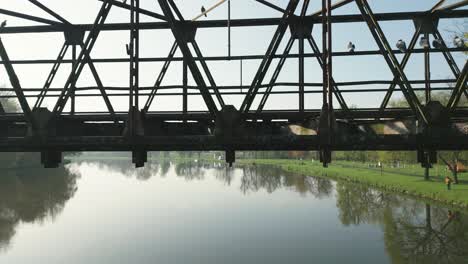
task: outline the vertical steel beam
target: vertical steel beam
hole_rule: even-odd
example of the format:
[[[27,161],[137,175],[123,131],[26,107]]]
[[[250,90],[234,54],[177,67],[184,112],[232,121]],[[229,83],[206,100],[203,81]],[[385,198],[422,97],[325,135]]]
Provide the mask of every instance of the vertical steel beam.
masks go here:
[[[333,126],[334,122],[332,112],[333,114],[333,94],[332,90],[333,90],[332,86],[333,78],[333,59],[332,52],[333,54],[332,43],[333,38],[332,35],[332,7],[331,0],[328,0],[327,3],[327,55],[328,59],[327,68],[327,83],[328,105],[328,115],[329,137],[329,143],[333,142],[333,134],[334,128]]]
[[[143,112],[148,112],[149,109],[154,100],[155,97],[162,82],[163,81],[166,74],[178,48],[178,46],[177,42],[174,42],[169,53],[166,61],[165,61],[151,92],[147,100],[143,109]]]
[[[430,47],[426,47],[424,52],[424,56],[425,76],[425,104],[427,105],[431,100],[431,87],[430,64],[430,51],[429,53]],[[427,40],[429,41],[429,35],[430,34],[426,33],[424,35]]]
[[[71,87],[72,91],[71,100],[71,113],[72,115],[75,114],[76,106],[75,96],[76,90],[76,78],[73,78],[73,81]],[[73,45],[72,48],[72,68],[75,67],[76,63],[77,63],[76,58],[77,53],[76,50],[76,45]]]
[[[38,127],[35,121],[28,103],[24,94],[18,78],[8,56],[2,40],[0,39],[0,57],[4,63],[4,66],[9,77],[12,86],[16,95],[17,100],[18,100],[26,120],[33,130],[36,131]]]
[[[163,12],[166,17],[171,28],[171,30],[180,49],[184,57],[184,60],[189,68],[191,72],[193,77],[199,88],[203,98],[211,114],[216,115],[218,111],[217,107],[212,97],[200,71],[188,46],[187,41],[181,34],[179,31],[179,26],[183,23],[189,23],[184,21],[178,21],[176,20],[169,4],[171,5],[175,12],[179,17],[183,19],[180,13],[174,3],[170,0],[158,0],[158,1]]]
[[[299,91],[299,112],[303,113],[304,111],[305,106],[304,91],[304,64],[304,38],[300,37],[298,41],[299,41]]]
[[[183,62],[183,95],[182,110],[183,114],[187,114],[188,110],[188,74],[187,63],[185,62]]]
[[[324,66],[323,57],[321,57],[319,48],[316,42],[312,36],[311,36],[307,39],[309,43],[319,64],[323,71]],[[349,107],[347,105],[345,100],[340,91],[333,78],[332,77],[333,85],[333,92],[335,96],[335,97],[340,105],[341,109],[345,110],[349,110]]]
[[[139,28],[139,12],[137,11],[139,8],[139,0],[131,0],[130,23],[131,27],[129,48],[130,54],[130,85],[129,83],[130,93],[129,104],[130,108],[139,108]]]
[[[290,0],[288,5],[284,13],[271,42],[266,52],[255,76],[240,109],[241,112],[248,112],[262,83],[271,63],[276,52],[279,46],[288,27],[288,20],[290,16],[294,15],[294,12],[298,4],[299,0]]]

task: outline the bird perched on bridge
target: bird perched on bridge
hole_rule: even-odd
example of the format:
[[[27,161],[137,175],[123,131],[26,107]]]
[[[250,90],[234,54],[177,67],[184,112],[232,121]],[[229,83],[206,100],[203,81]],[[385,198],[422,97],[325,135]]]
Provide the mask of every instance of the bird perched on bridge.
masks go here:
[[[6,27],[7,24],[7,20],[5,20],[0,24],[0,28],[2,28]]]
[[[129,57],[131,54],[131,52],[129,44],[126,44],[126,52]]]
[[[349,42],[347,47],[348,51],[349,52],[353,53],[355,50],[355,46],[351,41]]]
[[[397,50],[398,48],[401,52],[405,53],[407,51],[407,47],[405,41],[404,41],[401,39],[399,39],[396,44]]]
[[[443,43],[441,39],[437,39],[433,40],[433,44],[432,42],[434,48],[438,49],[442,49],[443,47]]]
[[[206,10],[204,6],[202,6],[201,9],[202,14],[205,13],[204,16],[207,17],[207,16],[206,12],[205,14]]]
[[[123,4],[126,4],[127,0],[123,0]]]
[[[422,36],[419,43],[422,48],[428,48],[426,49],[430,48],[429,39],[423,36],[423,38]]]
[[[455,37],[453,41],[454,46],[458,48],[463,48],[465,45],[464,39],[458,36],[455,36]]]

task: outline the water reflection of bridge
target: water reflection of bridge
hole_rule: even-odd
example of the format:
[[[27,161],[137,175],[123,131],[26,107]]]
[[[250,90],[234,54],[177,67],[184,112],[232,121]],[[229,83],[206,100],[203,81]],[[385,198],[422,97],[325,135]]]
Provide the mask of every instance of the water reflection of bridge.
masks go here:
[[[266,192],[273,196],[278,190],[286,190],[299,193],[305,200],[308,196],[320,199],[332,199],[336,196],[336,205],[340,221],[344,226],[368,224],[373,224],[381,227],[384,237],[385,247],[393,262],[433,263],[435,259],[439,263],[459,263],[468,257],[468,215],[464,212],[459,212],[436,205],[431,205],[403,196],[391,194],[360,185],[342,182],[333,182],[328,179],[290,174],[269,166],[245,166],[234,169],[218,163],[182,162],[168,162],[150,163],[136,175],[131,162],[113,161],[85,161],[81,164],[96,166],[102,173],[119,172],[113,176],[135,177],[141,180],[150,180],[154,177],[181,177],[189,181],[205,181],[210,178],[218,180],[248,196],[258,192]],[[29,223],[51,221],[60,214],[68,200],[72,199],[78,187],[76,180],[79,175],[80,163],[74,163],[58,170],[22,169],[10,170],[2,175],[0,179],[0,249],[7,250],[11,240],[19,223]]]
[[[2,9],[0,13],[47,24],[39,26],[7,27],[1,29],[1,34],[51,33],[56,32],[65,34],[65,42],[57,60],[16,60],[8,58],[7,47],[0,41],[0,55],[11,81],[13,89],[5,89],[15,95],[1,95],[17,99],[23,109],[21,114],[4,113],[0,114],[0,151],[33,151],[41,153],[41,159],[46,167],[54,167],[61,163],[62,151],[132,151],[135,165],[142,167],[147,160],[147,151],[182,150],[224,150],[229,163],[235,161],[235,150],[319,150],[323,164],[331,162],[331,150],[418,150],[421,163],[427,167],[436,160],[436,150],[468,149],[467,128],[467,109],[458,104],[468,95],[466,88],[468,65],[458,66],[451,53],[467,51],[464,47],[448,48],[438,29],[438,20],[468,17],[468,10],[459,8],[465,5],[466,1],[444,7],[436,6],[430,11],[374,14],[366,0],[345,0],[331,6],[331,0],[317,12],[307,15],[308,1],[304,1],[301,13],[295,16],[300,0],[290,0],[285,9],[264,1],[257,1],[282,13],[280,18],[221,20],[196,22],[186,21],[172,0],[158,0],[162,14],[139,8],[139,0],[130,1],[130,5],[112,0],[104,0],[94,24],[75,25],[42,5],[37,5],[59,20],[53,21]],[[196,32],[208,28],[254,27],[275,26],[276,30],[267,51],[260,55],[204,57],[196,41]],[[332,58],[339,56],[366,56],[370,55],[382,56],[393,74],[393,80],[382,81],[369,79],[352,82],[340,82],[332,77]],[[380,50],[348,52],[333,52],[331,35],[333,23],[365,23]],[[260,60],[260,65],[250,86],[218,86],[208,66],[209,61]],[[94,59],[90,55],[100,33],[105,31],[130,31],[131,41],[128,48],[129,58]],[[139,56],[139,31],[171,29],[175,40],[167,58],[143,58]],[[402,52],[392,49],[379,24],[383,21],[414,21],[415,31],[401,62],[396,57]],[[44,88],[22,89],[13,65],[18,64],[41,64],[54,63]],[[104,86],[94,63],[112,63],[130,62],[130,85],[125,87]],[[383,91],[386,95],[379,108],[350,108],[343,95],[353,93],[370,94]],[[138,81],[140,62],[165,62],[154,86],[142,87]],[[430,53],[442,53],[454,77],[443,81],[430,78]],[[411,80],[406,76],[404,69],[412,54],[425,54],[425,80]],[[298,96],[297,107],[286,111],[264,109],[270,95],[294,94]],[[75,98],[103,97],[108,111],[104,113],[76,112]],[[149,110],[153,100],[165,96],[180,96],[183,110],[161,113]],[[298,83],[281,83],[276,81],[287,58],[298,58]],[[172,61],[183,61],[182,84],[163,86],[162,82]],[[304,60],[317,60],[321,67],[322,83],[305,83]],[[131,23],[115,24],[105,23],[112,6],[131,10]],[[74,63],[64,88],[52,88],[51,84],[60,65]],[[90,68],[97,87],[77,87],[76,83],[86,64]],[[196,112],[188,110],[188,98],[195,95],[201,96],[207,108],[206,112]],[[394,92],[402,92],[408,104],[407,108],[391,109],[387,107]],[[361,14],[332,16],[334,9],[355,2]],[[439,48],[416,48],[418,37],[431,35],[438,41]],[[304,97],[309,94],[322,95],[321,109],[306,109]],[[124,112],[115,111],[110,98],[125,97],[129,99],[129,110]],[[451,97],[446,105],[430,99],[432,91],[448,91]],[[243,97],[239,110],[226,102],[224,97],[235,95]],[[312,34],[313,25],[322,27],[322,48],[318,45]],[[279,61],[271,80],[265,85],[264,80],[274,59]],[[291,36],[284,52],[278,55],[278,49],[289,28]],[[388,84],[388,89],[354,89],[354,86]],[[55,98],[56,102],[51,112],[42,105],[45,98]],[[140,14],[152,17],[157,22],[139,23]],[[75,54],[73,60],[63,59],[70,46]],[[289,54],[295,40],[299,45],[299,54]],[[188,72],[193,76],[195,86],[188,85]],[[304,52],[305,43],[314,51],[309,54]],[[418,91],[426,93],[423,101],[416,95]],[[36,99],[35,107],[30,107],[29,100]],[[143,107],[139,100],[143,98],[148,98]],[[275,90],[280,86],[289,87],[288,90]],[[89,89],[99,91],[99,95],[89,92]],[[182,57],[175,56],[177,50],[181,51]]]

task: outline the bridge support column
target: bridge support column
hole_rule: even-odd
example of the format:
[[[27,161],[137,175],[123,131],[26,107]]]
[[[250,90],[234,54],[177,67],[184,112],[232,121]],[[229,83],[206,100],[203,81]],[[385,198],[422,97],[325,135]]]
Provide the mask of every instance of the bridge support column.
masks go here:
[[[43,164],[44,168],[58,168],[60,163],[62,162],[62,153],[61,151],[53,150],[46,150],[41,152],[41,164]]]
[[[235,151],[233,150],[227,150],[225,154],[226,162],[230,165],[228,166],[232,167],[232,165],[235,161]]]

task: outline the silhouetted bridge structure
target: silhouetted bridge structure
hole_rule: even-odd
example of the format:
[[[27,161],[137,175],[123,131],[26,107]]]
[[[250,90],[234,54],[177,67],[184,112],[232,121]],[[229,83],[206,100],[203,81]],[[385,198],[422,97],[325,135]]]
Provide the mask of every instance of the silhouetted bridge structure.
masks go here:
[[[12,88],[5,88],[1,98],[15,98],[21,107],[22,113],[7,113],[1,107],[0,152],[40,152],[43,165],[47,167],[58,166],[64,151],[132,151],[135,165],[144,166],[148,151],[194,151],[225,150],[228,163],[234,162],[236,150],[319,150],[323,164],[331,163],[331,152],[335,150],[417,150],[420,163],[427,167],[437,159],[436,150],[468,150],[468,108],[459,106],[459,102],[468,95],[466,87],[468,64],[459,67],[451,53],[468,51],[467,47],[447,47],[437,26],[440,19],[467,18],[468,10],[459,8],[467,5],[467,1],[445,6],[440,2],[430,10],[418,12],[384,13],[374,14],[367,0],[347,0],[332,4],[330,0],[322,0],[323,9],[309,15],[307,9],[310,1],[289,0],[285,9],[266,1],[256,1],[279,12],[277,18],[235,19],[195,21],[184,19],[173,0],[158,0],[162,13],[141,9],[138,0],[120,1],[102,0],[102,6],[93,24],[73,24],[36,0],[29,0],[55,18],[51,20],[3,9],[0,13],[39,22],[45,25],[1,27],[0,35],[17,34],[63,32],[65,40],[57,59],[12,60],[8,57],[7,48],[0,39],[1,62],[9,75]],[[232,27],[256,27],[275,26],[275,31],[265,53],[260,55],[230,55],[224,56],[204,57],[197,43],[197,31],[209,28],[226,28],[230,34]],[[369,80],[341,83],[334,80],[332,73],[333,57],[381,55],[395,78],[387,81]],[[333,24],[360,22],[369,29],[379,49],[375,50],[347,52],[333,52],[331,34]],[[218,86],[210,71],[209,61],[238,61],[259,59],[260,65],[250,85]],[[130,35],[126,58],[91,58],[91,52],[102,31],[127,31]],[[150,58],[140,56],[140,30],[171,30],[175,40],[167,57]],[[380,21],[400,21],[414,20],[414,34],[405,51],[393,50],[380,26]],[[53,64],[45,84],[39,88],[22,88],[13,67],[22,64]],[[94,64],[101,63],[108,67],[121,62],[129,62],[129,84],[125,87],[105,87]],[[359,93],[366,96],[375,92],[387,93],[379,108],[351,108],[342,95],[346,93]],[[144,62],[165,62],[154,86],[142,87],[139,83],[139,65]],[[297,108],[289,110],[264,110],[267,99],[274,94],[298,94]],[[430,75],[430,53],[441,53],[454,75],[451,79],[432,79]],[[422,53],[425,57],[424,69],[426,78],[422,80],[410,80],[403,70],[414,53]],[[182,101],[182,111],[158,112],[149,110],[154,98],[168,96],[179,96]],[[75,98],[103,97],[108,112],[80,112],[75,110]],[[298,62],[298,83],[281,83],[276,80],[287,58],[296,58]],[[305,83],[305,60],[317,60],[321,67],[322,83]],[[162,86],[162,82],[170,65],[173,61],[183,61],[179,85]],[[111,8],[126,8],[131,16],[130,23],[105,23]],[[73,65],[64,87],[54,89],[51,85],[61,64]],[[97,87],[78,87],[76,83],[85,66],[89,67]],[[388,108],[390,98],[394,92],[402,92],[409,105],[405,108]],[[208,111],[189,111],[188,98],[193,95],[201,95]],[[129,110],[124,112],[115,111],[109,97],[128,97]],[[333,15],[333,10],[348,4],[358,5],[360,15]],[[320,109],[306,109],[304,100],[306,94],[321,94]],[[432,91],[451,91],[448,105],[430,99]],[[438,47],[416,48],[420,36],[428,40],[430,35],[438,42]],[[244,96],[239,110],[223,100],[228,95]],[[388,84],[388,89],[365,88],[357,89],[345,87]],[[50,109],[43,107],[44,98],[56,98],[55,106]],[[322,33],[321,44],[311,35],[314,29]],[[140,22],[140,15],[152,17],[156,22]],[[298,42],[298,54],[292,54],[290,48]],[[278,51],[282,41],[288,41],[283,51]],[[72,59],[65,59],[68,49],[72,49]],[[304,45],[309,45],[313,53],[304,52]],[[190,73],[196,85],[187,84]],[[274,70],[270,79],[266,80],[268,69]],[[417,92],[425,93],[424,99],[418,99]],[[274,91],[280,85],[291,89]],[[183,57],[175,56],[178,49]]]

